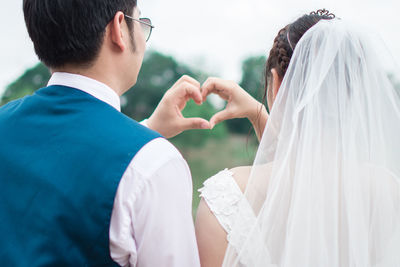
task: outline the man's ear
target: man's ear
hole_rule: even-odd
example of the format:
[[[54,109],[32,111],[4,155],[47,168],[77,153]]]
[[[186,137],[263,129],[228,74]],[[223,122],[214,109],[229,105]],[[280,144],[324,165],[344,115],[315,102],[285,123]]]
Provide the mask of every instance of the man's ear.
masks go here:
[[[124,37],[124,30],[123,32],[125,18],[123,13],[119,10],[115,15],[113,19],[109,24],[108,26],[109,28],[109,32],[111,40],[115,47],[121,50],[121,51],[125,51],[126,45]]]
[[[279,76],[275,68],[273,68],[271,69],[272,79],[272,87],[273,99],[275,99],[278,93],[279,89],[281,85],[282,80]]]

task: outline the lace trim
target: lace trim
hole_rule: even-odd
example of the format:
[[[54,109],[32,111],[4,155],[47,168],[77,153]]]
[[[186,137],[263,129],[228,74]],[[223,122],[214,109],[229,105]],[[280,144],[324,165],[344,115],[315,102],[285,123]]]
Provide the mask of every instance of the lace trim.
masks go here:
[[[256,217],[252,209],[244,195],[235,181],[233,177],[233,173],[227,169],[224,169],[204,182],[204,187],[198,190],[201,194],[199,195],[204,198],[210,209],[218,220],[221,225],[227,233],[227,240],[232,247],[239,253],[250,232],[251,232],[256,222]],[[247,254],[245,250],[241,255],[240,262],[245,265],[251,261],[250,257],[246,257]],[[234,232],[232,230],[234,226]]]

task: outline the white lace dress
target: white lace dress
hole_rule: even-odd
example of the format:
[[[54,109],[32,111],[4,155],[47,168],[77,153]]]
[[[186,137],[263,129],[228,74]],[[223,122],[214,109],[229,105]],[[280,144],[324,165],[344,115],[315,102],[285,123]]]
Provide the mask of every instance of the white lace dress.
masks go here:
[[[233,173],[227,169],[224,169],[204,182],[204,186],[198,190],[210,209],[213,213],[227,234],[227,240],[230,245],[235,248],[236,252],[240,252],[240,246],[247,239],[247,234],[251,231],[256,219],[254,212],[233,177]],[[241,261],[242,265],[246,265],[252,259],[246,259],[246,257],[242,257]],[[239,209],[241,213],[239,217]],[[231,230],[235,227],[235,231]]]

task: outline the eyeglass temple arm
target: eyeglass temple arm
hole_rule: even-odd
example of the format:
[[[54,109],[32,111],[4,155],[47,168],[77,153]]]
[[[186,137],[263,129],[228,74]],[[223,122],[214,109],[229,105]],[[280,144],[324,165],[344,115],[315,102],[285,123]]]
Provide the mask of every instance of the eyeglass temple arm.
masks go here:
[[[146,25],[152,28],[155,28],[155,26],[139,19],[136,19],[130,16],[126,15],[125,16],[133,20],[137,21]]]

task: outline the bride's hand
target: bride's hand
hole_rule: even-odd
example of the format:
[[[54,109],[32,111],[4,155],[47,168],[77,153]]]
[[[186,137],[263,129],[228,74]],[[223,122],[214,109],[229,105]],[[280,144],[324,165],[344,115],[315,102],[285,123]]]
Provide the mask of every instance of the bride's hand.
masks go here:
[[[197,105],[202,104],[202,97],[200,89],[200,84],[194,79],[186,75],[180,78],[164,95],[154,112],[147,121],[147,124],[149,128],[160,133],[166,138],[170,138],[175,136],[186,130],[193,129],[210,129],[210,125],[207,120],[200,118],[185,118],[181,113],[189,99],[193,99]]]
[[[265,127],[268,116],[265,106],[255,99],[236,83],[232,81],[225,80],[218,78],[208,78],[201,88],[203,100],[204,101],[209,94],[213,93],[218,95],[228,102],[225,109],[215,114],[210,120],[210,124],[211,128],[222,121],[235,118],[248,118],[253,125],[254,128],[259,139],[260,139]]]

